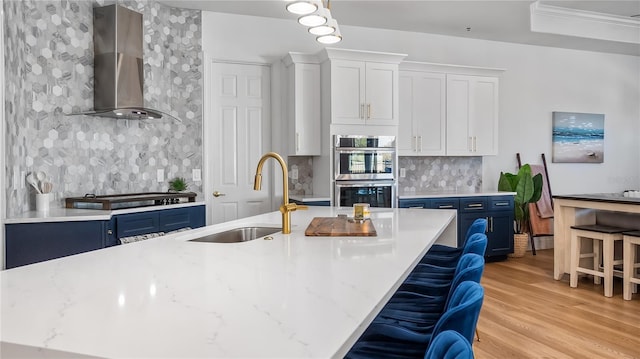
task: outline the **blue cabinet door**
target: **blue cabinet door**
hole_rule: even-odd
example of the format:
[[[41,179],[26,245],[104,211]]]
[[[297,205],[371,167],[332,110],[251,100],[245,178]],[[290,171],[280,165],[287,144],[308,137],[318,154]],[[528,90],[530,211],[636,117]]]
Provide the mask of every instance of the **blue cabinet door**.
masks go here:
[[[116,216],[116,235],[118,239],[120,238],[158,232],[160,231],[160,220],[159,211],[151,211],[149,212],[136,213],[119,215]]]
[[[188,227],[193,228],[203,227],[205,223],[205,206],[195,206],[197,207],[192,207],[172,209],[164,210],[159,213],[159,229],[163,232],[168,232]]]
[[[89,251],[105,247],[105,235],[108,221],[78,221],[76,222],[53,222],[43,223],[5,224],[5,262],[7,268],[11,268]]]

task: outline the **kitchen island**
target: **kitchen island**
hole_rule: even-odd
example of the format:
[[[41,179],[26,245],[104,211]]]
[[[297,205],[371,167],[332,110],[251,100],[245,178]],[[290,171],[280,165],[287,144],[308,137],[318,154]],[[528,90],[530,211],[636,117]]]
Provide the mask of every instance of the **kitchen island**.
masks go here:
[[[242,243],[201,243],[188,240],[247,225],[281,226],[281,214],[276,212],[21,267],[0,272],[1,308],[0,340],[2,357],[73,357],[140,358],[169,357],[174,358],[217,357],[340,358],[345,354],[427,250],[435,243],[454,244],[457,236],[456,210],[372,209],[372,221],[377,231],[377,237],[304,237],[304,231],[314,217],[331,217],[352,212],[350,208],[313,207],[292,213],[292,234],[275,233],[272,240],[259,239]]]

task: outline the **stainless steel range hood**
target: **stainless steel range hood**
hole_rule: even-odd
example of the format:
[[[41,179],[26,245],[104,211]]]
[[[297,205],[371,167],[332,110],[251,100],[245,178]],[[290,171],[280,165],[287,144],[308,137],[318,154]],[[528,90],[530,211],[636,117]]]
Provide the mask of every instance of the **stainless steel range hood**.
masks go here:
[[[157,119],[162,117],[162,112],[144,107],[143,38],[143,21],[142,14],[119,5],[115,4],[107,6],[94,8],[94,111],[82,113],[89,115],[117,118],[138,119]]]

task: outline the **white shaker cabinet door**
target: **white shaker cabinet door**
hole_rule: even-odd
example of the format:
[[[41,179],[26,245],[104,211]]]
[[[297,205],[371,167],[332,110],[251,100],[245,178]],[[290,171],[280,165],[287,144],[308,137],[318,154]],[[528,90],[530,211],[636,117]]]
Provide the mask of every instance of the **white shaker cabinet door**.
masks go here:
[[[446,151],[447,155],[467,155],[474,156],[493,155],[497,154],[498,128],[498,79],[493,77],[472,76],[464,75],[447,75],[447,132]]]
[[[446,119],[446,79],[445,74],[417,71],[400,71],[399,78],[399,130],[398,147],[399,155],[404,156],[418,155],[423,156],[436,156],[445,155],[445,143],[446,137],[445,133]]]
[[[366,99],[363,107],[364,115],[367,124],[372,125],[398,125],[398,111],[397,107],[398,99],[398,65],[370,62],[366,62],[366,75],[365,80],[366,88],[365,95]]]
[[[360,61],[340,60],[331,60],[331,101],[332,123],[337,124],[364,124],[364,105],[366,100],[365,95],[365,63]]]
[[[290,66],[288,70],[289,81],[288,86],[288,108],[289,124],[288,128],[289,151],[289,155],[299,155],[312,156],[321,154],[321,132],[320,99],[320,68],[319,64],[295,63]]]

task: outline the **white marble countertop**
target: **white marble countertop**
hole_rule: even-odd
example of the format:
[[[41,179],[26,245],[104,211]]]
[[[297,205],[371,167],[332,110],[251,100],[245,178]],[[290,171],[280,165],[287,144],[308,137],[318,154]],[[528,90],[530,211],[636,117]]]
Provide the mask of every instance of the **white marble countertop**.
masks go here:
[[[289,195],[290,199],[302,202],[309,202],[326,201],[330,201],[330,197],[328,196],[316,195]]]
[[[67,353],[63,357],[82,355],[109,358],[256,358],[341,358],[351,346],[434,241],[456,243],[456,210],[372,209],[372,221],[378,233],[378,237],[304,237],[304,231],[312,218],[348,213],[352,208],[315,207],[292,213],[292,233],[284,236],[280,231],[270,240],[258,239],[250,242],[227,244],[188,242],[193,238],[249,224],[280,226],[281,214],[276,212],[166,236],[20,267],[0,272],[1,317],[0,338],[3,357],[25,356],[44,357],[58,351]]]
[[[517,193],[513,192],[490,191],[472,192],[450,191],[406,191],[399,193],[399,199],[406,199],[429,198],[458,197],[488,196],[493,196],[514,195]]]
[[[205,205],[205,202],[187,202],[183,203],[155,206],[109,210],[84,209],[52,208],[48,211],[44,212],[36,211],[32,211],[24,212],[12,218],[7,218],[4,224],[34,223],[49,222],[83,221],[104,220],[108,220],[114,215],[132,213],[137,213],[165,209],[178,208]]]

